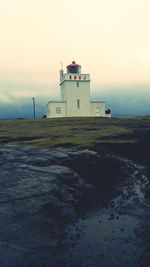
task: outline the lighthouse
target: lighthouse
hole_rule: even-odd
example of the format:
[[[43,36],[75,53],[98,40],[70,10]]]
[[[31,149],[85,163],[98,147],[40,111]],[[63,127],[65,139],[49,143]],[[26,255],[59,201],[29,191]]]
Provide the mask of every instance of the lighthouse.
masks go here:
[[[81,69],[81,65],[77,64],[75,61],[71,61],[73,62],[67,66],[66,69],[66,73],[64,73],[63,68],[61,68],[60,73],[60,90],[61,100],[59,101],[49,101],[47,105],[47,118],[64,117],[78,117],[95,116],[110,117],[110,113],[106,112],[105,109],[105,101],[91,101],[90,98],[90,74],[82,73]]]
[[[61,96],[62,100],[66,102],[67,116],[71,117],[74,116],[90,116],[90,75],[88,74],[82,74],[81,71],[81,66],[77,64],[76,64],[74,60],[70,65],[67,66],[67,73],[66,73],[61,77],[60,84]]]

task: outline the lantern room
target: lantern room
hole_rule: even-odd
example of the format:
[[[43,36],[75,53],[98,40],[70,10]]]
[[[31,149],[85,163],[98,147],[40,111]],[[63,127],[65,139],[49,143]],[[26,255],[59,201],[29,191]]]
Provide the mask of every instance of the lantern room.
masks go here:
[[[75,61],[71,61],[73,62],[71,64],[67,66],[67,73],[73,73],[80,74],[81,72],[81,67],[78,63],[77,65]]]

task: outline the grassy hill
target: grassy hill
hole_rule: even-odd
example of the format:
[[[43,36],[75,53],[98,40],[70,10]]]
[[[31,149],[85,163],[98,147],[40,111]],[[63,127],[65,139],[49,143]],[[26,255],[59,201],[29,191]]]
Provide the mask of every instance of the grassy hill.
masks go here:
[[[0,121],[0,143],[6,143],[28,145],[32,145],[49,147],[58,146],[77,146],[81,147],[86,146],[91,146],[95,144],[104,143],[114,144],[119,143],[119,144],[126,143],[134,143],[142,139],[142,136],[150,132],[150,116],[144,116],[142,117],[109,118],[70,118],[48,119],[37,119],[33,120],[25,119],[24,120]]]

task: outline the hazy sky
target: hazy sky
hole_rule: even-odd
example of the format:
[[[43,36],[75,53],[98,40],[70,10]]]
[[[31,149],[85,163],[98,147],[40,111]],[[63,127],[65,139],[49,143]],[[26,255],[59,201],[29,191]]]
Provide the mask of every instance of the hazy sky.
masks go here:
[[[100,94],[97,88],[101,88],[108,86],[112,92],[111,86],[118,86],[118,90],[122,90],[122,86],[145,86],[150,85],[150,0],[93,0],[91,1],[83,0],[0,0],[0,102],[6,103],[10,101],[22,98],[36,96],[40,97],[45,96],[49,97],[58,95],[59,91],[59,78],[58,74],[60,66],[60,61],[63,61],[64,67],[73,60],[82,65],[82,71],[91,74],[91,86],[95,92]]]

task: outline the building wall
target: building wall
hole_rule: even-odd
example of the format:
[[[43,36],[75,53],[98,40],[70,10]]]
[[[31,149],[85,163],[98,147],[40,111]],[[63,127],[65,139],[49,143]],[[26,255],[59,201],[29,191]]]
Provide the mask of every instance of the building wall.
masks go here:
[[[70,117],[93,116],[102,116],[109,117],[112,115],[110,114],[105,114],[105,102],[103,101],[90,101],[90,75],[88,74],[83,74],[79,72],[73,73],[68,73],[68,72],[64,74],[63,70],[60,70],[60,83],[61,97],[61,101],[52,101],[48,103],[47,108],[47,117],[49,118],[66,117]]]
[[[67,107],[66,105],[67,111],[67,117],[78,116],[90,116],[90,82],[89,75],[80,75],[81,79],[79,79],[77,75],[72,75],[72,77],[76,76],[76,79],[69,79],[69,78],[71,75],[66,74],[65,73],[63,82],[61,84],[61,94],[62,100],[67,102]]]
[[[47,105],[47,118],[55,118],[62,117],[66,117],[66,102],[60,102],[62,101],[55,102],[51,101],[53,102],[49,102]]]
[[[105,112],[105,102],[97,101],[91,101],[90,104],[90,113],[87,115],[87,110],[85,109],[84,112],[86,113],[81,113],[81,111],[79,108],[79,112],[77,112],[75,113],[74,109],[71,116],[71,111],[70,113],[69,111],[67,115],[67,103],[66,102],[62,102],[58,101],[60,102],[49,102],[47,106],[47,118],[52,118],[65,117],[78,116],[91,116],[96,117],[94,116],[99,116],[104,117],[102,116],[109,117],[110,117],[110,115],[106,115]],[[76,107],[75,107],[77,110],[77,104],[79,103],[76,103]],[[85,106],[83,107],[85,108]]]
[[[105,113],[105,102],[101,101],[91,101],[90,103],[90,107],[91,113],[90,111],[90,116],[106,116]]]

